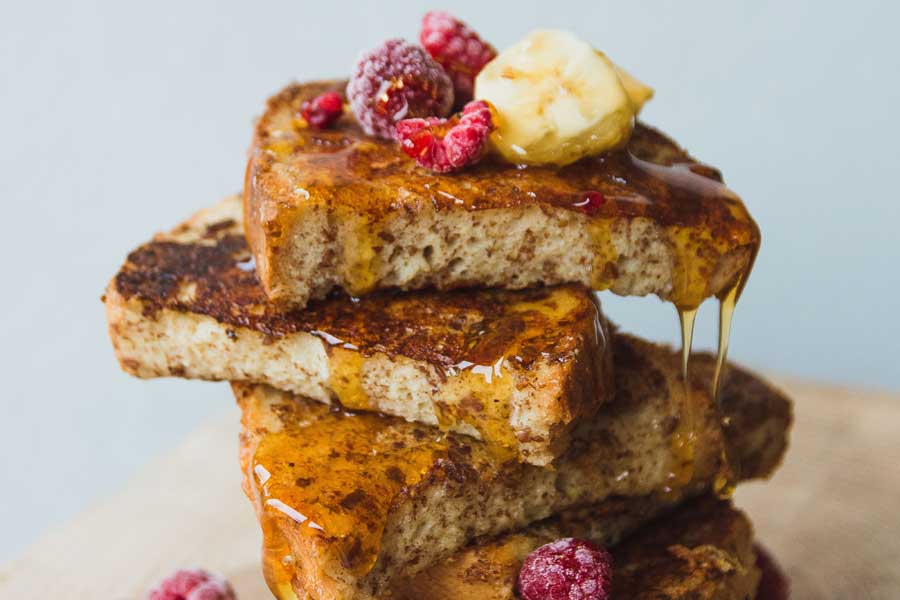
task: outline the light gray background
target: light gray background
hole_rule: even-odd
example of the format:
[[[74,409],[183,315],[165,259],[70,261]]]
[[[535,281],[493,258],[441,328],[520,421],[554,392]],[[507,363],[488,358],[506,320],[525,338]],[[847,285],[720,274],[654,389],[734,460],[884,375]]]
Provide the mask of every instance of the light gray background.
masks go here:
[[[100,293],[128,250],[157,230],[171,226],[196,209],[240,188],[252,121],[266,97],[291,79],[347,75],[358,52],[394,35],[415,36],[424,4],[409,2],[110,2],[4,2],[0,8],[0,151],[3,218],[0,366],[4,385],[0,400],[0,560],[14,557],[33,538],[124,483],[135,469],[173,444],[209,415],[232,405],[226,386],[169,380],[141,382],[119,373],[106,337]],[[658,90],[644,114],[705,160],[722,168],[729,184],[743,196],[762,228],[765,243],[736,317],[732,357],[758,367],[842,383],[898,389],[898,202],[898,118],[900,51],[896,2],[819,2],[491,2],[455,1],[455,10],[501,49],[535,27],[571,28]],[[656,300],[606,299],[607,313],[626,327],[657,339],[676,339],[675,311]],[[713,345],[715,313],[708,305],[699,318],[699,344]]]

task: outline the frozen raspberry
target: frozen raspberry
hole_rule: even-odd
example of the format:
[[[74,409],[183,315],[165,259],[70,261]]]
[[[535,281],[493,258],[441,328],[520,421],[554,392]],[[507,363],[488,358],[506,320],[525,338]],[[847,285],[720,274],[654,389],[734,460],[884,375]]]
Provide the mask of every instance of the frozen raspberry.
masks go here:
[[[396,122],[403,119],[421,117],[443,117],[450,113],[453,103],[453,85],[445,70],[421,48],[400,39],[391,39],[361,56],[347,87],[347,96],[352,110],[366,133],[387,139],[394,139]]]
[[[572,538],[564,538],[537,548],[525,560],[518,577],[518,590],[523,600],[605,600],[610,596],[612,576],[612,557],[608,552],[588,541]]]
[[[474,101],[467,104],[461,113],[450,119],[429,118],[406,119],[397,123],[397,137],[403,151],[416,160],[419,165],[437,172],[445,173],[457,170],[467,165],[476,163],[482,157],[490,132],[494,129],[490,108],[485,101]]]
[[[335,92],[326,92],[310,100],[305,101],[301,106],[301,116],[305,119],[309,126],[315,129],[325,129],[331,126],[341,115],[343,111],[343,102],[341,96]]]
[[[419,40],[421,44],[432,57],[443,66],[453,81],[457,107],[462,106],[473,97],[475,78],[484,66],[498,54],[495,49],[464,23],[445,11],[430,11],[423,17]]]
[[[190,570],[181,569],[177,571],[162,581],[148,593],[147,600],[236,600],[236,596],[230,584],[223,578],[200,569]]]
[[[756,543],[755,548],[757,555],[756,567],[760,569],[762,575],[759,586],[756,599],[759,600],[787,600],[790,596],[790,582],[786,575],[781,569],[771,554],[764,548]]]

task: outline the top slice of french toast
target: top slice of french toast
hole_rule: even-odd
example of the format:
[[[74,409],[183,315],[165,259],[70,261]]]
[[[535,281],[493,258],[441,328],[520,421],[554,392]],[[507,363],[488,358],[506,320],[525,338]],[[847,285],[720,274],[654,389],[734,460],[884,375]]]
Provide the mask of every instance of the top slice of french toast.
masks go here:
[[[739,198],[724,185],[718,171],[698,162],[662,133],[638,123],[626,148],[562,167],[515,166],[488,155],[481,163],[452,174],[436,174],[418,166],[392,142],[366,136],[349,113],[328,130],[309,129],[299,114],[302,102],[327,90],[343,92],[342,80],[291,85],[270,99],[255,131],[246,172],[244,204],[246,230],[263,285],[271,301],[301,306],[340,287],[356,297],[383,288],[417,289],[432,286],[442,289],[471,286],[513,289],[572,282],[625,295],[656,294],[686,310],[745,281],[759,246],[760,231]]]

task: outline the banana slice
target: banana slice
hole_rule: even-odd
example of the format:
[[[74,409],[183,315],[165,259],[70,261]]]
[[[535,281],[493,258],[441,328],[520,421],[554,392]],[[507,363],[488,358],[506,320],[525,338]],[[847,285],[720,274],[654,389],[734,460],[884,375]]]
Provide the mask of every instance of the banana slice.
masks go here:
[[[489,101],[497,111],[498,124],[491,138],[493,146],[509,161],[522,164],[568,164],[586,156],[595,155],[619,146],[627,141],[634,124],[635,108],[615,66],[606,56],[574,35],[563,31],[539,30],[528,35],[488,63],[476,78],[474,97]]]
[[[632,103],[636,116],[647,102],[653,98],[655,92],[652,88],[638,80],[620,66],[615,65],[620,79]]]

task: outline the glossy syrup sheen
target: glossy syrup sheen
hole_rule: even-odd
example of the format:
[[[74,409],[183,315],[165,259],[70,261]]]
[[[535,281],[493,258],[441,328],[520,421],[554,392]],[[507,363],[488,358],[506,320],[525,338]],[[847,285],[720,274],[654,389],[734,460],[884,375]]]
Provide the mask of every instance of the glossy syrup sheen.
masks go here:
[[[696,313],[697,309],[678,309],[682,346],[682,369],[684,416],[673,436],[673,459],[672,478],[676,483],[676,487],[692,478],[696,439],[698,439],[696,417],[695,397],[690,383],[690,361]],[[711,392],[714,399],[719,400],[722,380],[726,363],[732,320],[736,302],[742,288],[742,280],[739,276],[725,291],[719,299],[718,346]],[[734,492],[735,483],[732,476],[720,476],[713,486],[715,492],[725,499]],[[723,449],[722,461],[727,463],[727,457]]]
[[[319,336],[330,348],[341,348],[368,356],[376,352],[428,362],[449,373],[461,364],[492,365],[500,358],[514,359],[519,368],[530,368],[537,359],[563,363],[577,351],[575,332],[599,325],[600,309],[591,293],[577,285],[516,291],[488,290],[421,291],[410,294],[383,292],[357,299],[344,295],[310,303],[304,310],[286,309],[268,302],[260,283],[246,242],[241,232],[241,223],[231,220],[209,224],[200,239],[189,242],[160,238],[133,251],[115,278],[115,289],[126,300],[138,297],[148,314],[167,309],[209,316],[222,324],[251,329],[274,339],[302,332]],[[193,291],[188,297],[182,291],[188,288]]]
[[[489,156],[478,165],[450,175],[438,175],[416,166],[391,142],[365,136],[351,116],[346,114],[331,131],[314,131],[297,114],[301,102],[326,90],[343,91],[344,81],[294,84],[270,100],[269,107],[258,125],[247,173],[249,198],[266,197],[267,192],[279,200],[269,210],[268,226],[279,232],[290,231],[293,220],[302,217],[304,207],[323,207],[345,223],[352,224],[356,235],[350,236],[345,255],[353,257],[342,276],[351,292],[359,294],[371,292],[378,272],[381,222],[396,211],[420,211],[424,204],[438,210],[480,210],[530,206],[569,210],[588,221],[594,255],[589,284],[596,291],[616,286],[619,256],[612,233],[622,222],[641,217],[657,225],[674,258],[671,289],[659,293],[682,313],[696,309],[705,299],[716,295],[730,311],[720,322],[719,361],[723,365],[731,313],[752,268],[760,243],[760,231],[739,198],[724,185],[718,171],[698,162],[659,131],[638,123],[626,148],[564,166],[514,166]],[[288,240],[274,233],[268,240],[274,253]],[[689,455],[691,432],[688,427],[683,434],[685,455]],[[690,346],[684,348],[686,376]],[[263,211],[264,204],[256,206],[250,201],[254,213]],[[719,389],[721,367],[715,378],[714,389]],[[587,198],[603,199],[588,203]]]
[[[444,435],[435,428],[369,413],[352,414],[307,402],[279,406],[283,430],[266,434],[257,446],[250,465],[250,475],[262,521],[271,525],[276,520],[289,520],[291,529],[307,536],[322,536],[335,549],[344,568],[357,575],[363,575],[371,569],[377,557],[387,516],[394,503],[405,494],[414,494],[417,486],[430,479],[491,479],[501,467],[482,444],[466,443],[452,435]],[[273,526],[267,528],[266,571],[272,586],[279,588],[290,572],[290,551]]]
[[[377,558],[387,517],[394,506],[414,501],[417,494],[445,486],[474,491],[498,483],[516,489],[545,471],[537,467],[499,461],[486,445],[466,436],[442,433],[436,428],[369,413],[348,413],[260,386],[235,386],[244,412],[245,430],[253,435],[244,439],[244,464],[265,532],[273,532],[267,542],[267,574],[276,579],[269,584],[277,588],[297,568],[289,565],[298,559],[280,535],[319,538],[316,552],[333,550],[347,569],[359,574],[367,572]],[[667,502],[680,499],[688,482],[681,478],[682,458],[668,442],[672,434],[668,427],[684,418],[684,405],[679,395],[678,358],[664,350],[653,350],[653,345],[623,336],[613,336],[618,392],[607,414],[584,422],[575,442],[556,466],[584,488],[585,498],[599,499],[599,493],[648,493],[645,484],[654,485]],[[691,484],[728,478],[729,465],[719,460],[722,443],[719,419],[707,388],[712,370],[712,360],[705,355],[701,362],[710,374],[695,378],[693,398],[697,401],[697,422],[702,423],[697,444],[699,470],[691,469]],[[657,438],[663,452],[671,449],[671,477],[656,476],[656,469],[631,471],[641,458],[618,446],[617,438],[653,421],[660,425],[646,433]]]
[[[356,294],[370,291],[377,270],[380,222],[391,214],[406,210],[417,212],[425,205],[441,210],[479,210],[532,206],[569,210],[590,222],[595,254],[591,287],[600,291],[615,284],[617,252],[610,239],[614,223],[640,217],[658,224],[675,255],[673,288],[665,297],[681,308],[696,308],[705,298],[721,293],[729,281],[710,281],[721,258],[731,252],[742,252],[741,267],[748,271],[759,244],[759,230],[739,198],[722,184],[718,171],[697,162],[660,132],[639,123],[626,148],[564,167],[515,166],[490,156],[475,166],[444,176],[417,167],[394,143],[366,136],[348,114],[341,118],[334,129],[319,131],[308,129],[298,115],[300,103],[325,90],[343,91],[342,81],[291,85],[273,99],[259,124],[248,169],[247,185],[251,197],[281,189],[268,225],[280,232],[289,231],[292,220],[301,217],[300,208],[321,205],[357,231],[346,254],[355,258],[344,275]],[[291,242],[276,233],[268,240],[276,253],[279,245]],[[600,193],[604,202],[585,204],[586,193]]]
[[[695,455],[695,444],[698,438],[697,408],[695,404],[696,400],[691,387],[689,368],[695,321],[697,309],[678,310],[681,333],[682,346],[681,355],[681,368],[682,388],[681,392],[682,416],[672,436],[672,460],[670,469],[671,493],[678,493],[689,483],[693,476]]]
[[[249,328],[274,339],[300,332],[317,336],[324,344],[328,358],[330,387],[344,407],[368,411],[379,406],[362,385],[365,358],[377,353],[431,364],[441,387],[441,400],[436,407],[439,424],[446,430],[468,424],[503,455],[519,445],[509,417],[517,380],[537,364],[566,366],[585,354],[596,361],[595,376],[604,377],[608,350],[599,306],[594,295],[578,285],[518,291],[486,290],[425,291],[409,294],[384,292],[359,299],[342,296],[312,303],[303,310],[283,309],[266,301],[243,238],[239,235],[240,223],[213,222],[192,242],[158,239],[134,251],[116,278],[116,291],[126,298],[138,297],[148,313],[163,309],[206,315],[234,328]],[[607,390],[609,386],[598,380],[598,389]]]
[[[562,287],[521,294],[505,294],[504,320],[487,320],[483,310],[459,311],[451,315],[439,315],[434,308],[448,305],[437,302],[427,307],[421,305],[422,298],[416,294],[398,298],[390,312],[399,320],[415,318],[415,326],[407,322],[407,332],[414,336],[416,330],[425,329],[418,335],[434,339],[433,347],[453,351],[441,365],[442,380],[441,399],[436,405],[438,422],[442,430],[458,429],[461,424],[470,425],[501,459],[511,458],[518,443],[510,418],[518,374],[538,360],[560,364],[576,360],[578,352],[584,352],[601,365],[608,350],[598,307],[592,304],[593,295],[577,288]],[[363,387],[364,356],[355,345],[331,334],[327,334],[330,376],[328,381],[344,407],[360,410],[372,409],[375,404]],[[461,292],[451,292],[440,297],[458,296]],[[454,343],[450,339],[461,335],[465,338]],[[603,368],[598,366],[596,376],[602,375]]]
[[[751,271],[760,242],[760,231],[739,198],[724,185],[718,171],[693,159],[664,134],[638,123],[626,148],[562,167],[510,165],[490,156],[475,166],[450,175],[438,175],[416,166],[393,143],[364,135],[350,115],[345,115],[331,131],[313,131],[297,115],[302,101],[326,90],[343,91],[343,81],[291,85],[272,100],[258,126],[248,168],[247,186],[251,198],[273,192],[278,200],[269,225],[281,232],[290,230],[293,219],[302,218],[302,207],[322,206],[344,222],[352,225],[356,235],[350,236],[345,255],[354,257],[342,275],[353,293],[368,293],[374,285],[379,267],[380,223],[394,212],[406,210],[416,213],[424,204],[439,210],[479,210],[532,206],[567,210],[588,221],[594,257],[589,284],[594,290],[615,289],[619,257],[612,232],[624,221],[640,218],[656,223],[673,255],[672,288],[659,294],[683,312],[695,310],[705,299],[716,295],[726,307],[735,303]],[[720,328],[719,361],[723,365],[729,330]],[[275,253],[287,240],[274,234],[269,240]],[[730,324],[730,312],[719,324]],[[713,386],[719,388],[720,369]],[[685,347],[685,366],[691,351]],[[598,202],[587,202],[586,198],[603,198]],[[682,439],[693,437],[687,428]]]

